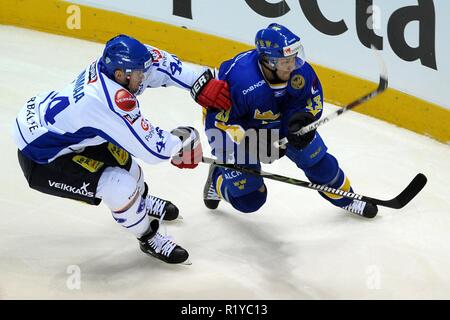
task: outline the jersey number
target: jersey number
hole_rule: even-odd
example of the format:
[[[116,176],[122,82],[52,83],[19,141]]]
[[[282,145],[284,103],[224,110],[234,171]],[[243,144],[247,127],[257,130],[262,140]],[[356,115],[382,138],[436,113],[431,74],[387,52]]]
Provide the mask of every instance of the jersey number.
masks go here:
[[[68,97],[63,96],[61,97],[56,97],[52,99],[49,103],[44,117],[46,124],[51,123],[49,124],[54,124],[56,115],[63,111],[66,108],[70,105],[70,102]]]
[[[182,71],[181,63],[182,64],[180,60],[179,60],[177,56],[173,55],[172,56],[175,61],[170,63],[170,67],[172,75],[176,75],[175,74],[177,71],[180,75]]]
[[[314,106],[310,98],[307,102],[308,103],[306,107],[310,113],[314,116],[315,116],[322,111],[323,107],[321,100],[321,96],[319,95],[318,95],[314,97],[313,100],[315,102]]]

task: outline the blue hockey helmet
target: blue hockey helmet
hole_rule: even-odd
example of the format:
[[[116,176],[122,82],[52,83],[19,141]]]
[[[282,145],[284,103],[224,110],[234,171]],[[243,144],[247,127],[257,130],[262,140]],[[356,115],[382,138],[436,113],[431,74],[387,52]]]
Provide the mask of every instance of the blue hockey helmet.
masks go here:
[[[128,73],[130,73],[134,70],[138,70],[147,71],[151,64],[152,60],[151,56],[145,45],[133,38],[127,35],[121,34],[109,40],[106,44],[101,60],[104,67],[102,71],[110,78],[114,78],[114,73],[118,68]]]
[[[255,45],[261,62],[267,63],[273,70],[281,67],[279,61],[284,61],[288,58],[295,57],[295,70],[304,64],[304,52],[300,37],[299,37],[283,26],[276,23],[272,23],[266,28],[258,31],[255,38]]]

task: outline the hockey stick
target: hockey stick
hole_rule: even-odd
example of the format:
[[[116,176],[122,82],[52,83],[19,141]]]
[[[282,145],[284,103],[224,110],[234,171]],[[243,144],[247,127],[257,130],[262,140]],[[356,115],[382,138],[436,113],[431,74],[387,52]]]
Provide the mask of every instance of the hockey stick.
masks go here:
[[[412,200],[423,188],[427,182],[427,179],[425,175],[421,173],[417,174],[405,189],[397,196],[389,200],[382,200],[342,190],[329,187],[325,185],[314,184],[309,182],[266,172],[234,164],[230,164],[222,163],[210,158],[203,157],[203,163],[213,164],[225,168],[238,171],[265,178],[299,186],[302,187],[341,196],[348,198],[360,200],[374,204],[395,209],[399,209],[402,208]]]
[[[320,126],[341,115],[346,112],[351,110],[360,105],[366,102],[380,94],[386,90],[388,86],[388,82],[387,71],[385,64],[381,56],[373,46],[371,50],[374,50],[379,61],[380,67],[380,75],[378,87],[376,89],[345,106],[326,116],[318,120],[317,120],[295,132],[298,135],[302,135],[316,129]],[[283,147],[288,143],[288,139],[286,137],[278,141],[274,142],[274,146],[278,148]]]

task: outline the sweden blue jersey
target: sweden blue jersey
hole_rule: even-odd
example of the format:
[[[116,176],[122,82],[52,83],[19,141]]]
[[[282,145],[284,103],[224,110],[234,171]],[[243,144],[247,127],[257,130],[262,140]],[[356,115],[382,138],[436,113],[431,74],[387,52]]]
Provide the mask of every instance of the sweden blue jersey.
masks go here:
[[[292,114],[300,111],[312,113],[318,120],[322,114],[323,100],[323,94],[320,82],[312,67],[306,62],[298,69],[293,72],[289,80],[285,83],[273,85],[266,81],[258,61],[258,55],[255,49],[241,53],[233,58],[222,63],[219,70],[219,79],[227,81],[229,85],[233,104],[230,110],[221,112],[212,110],[207,110],[205,121],[205,130],[217,128],[226,133],[226,139],[230,139],[235,143],[239,143],[246,130],[251,128],[260,129],[280,129],[280,137],[287,135],[287,122]]]

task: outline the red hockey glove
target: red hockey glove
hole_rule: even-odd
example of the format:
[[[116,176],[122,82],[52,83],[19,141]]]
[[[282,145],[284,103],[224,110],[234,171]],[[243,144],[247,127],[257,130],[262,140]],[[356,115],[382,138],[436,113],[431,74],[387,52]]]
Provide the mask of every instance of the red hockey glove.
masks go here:
[[[208,68],[194,83],[190,91],[193,99],[202,106],[207,108],[211,108],[221,110],[228,110],[232,104],[230,94],[229,87],[226,81],[220,80],[215,79],[210,70]]]
[[[181,169],[187,168],[188,169],[192,169],[198,166],[198,163],[202,161],[202,148],[198,131],[194,128],[190,127],[177,127],[170,132],[181,139],[182,143],[182,147],[180,151],[172,157],[171,164]]]

